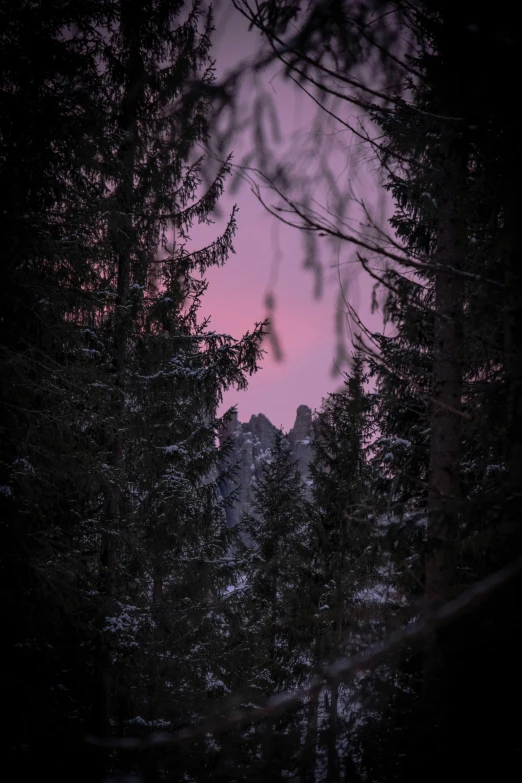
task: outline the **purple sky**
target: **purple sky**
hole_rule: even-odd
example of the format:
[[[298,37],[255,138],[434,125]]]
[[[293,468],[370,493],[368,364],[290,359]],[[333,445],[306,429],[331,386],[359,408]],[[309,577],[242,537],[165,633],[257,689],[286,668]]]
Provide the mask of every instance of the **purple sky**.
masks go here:
[[[227,392],[223,407],[237,404],[240,421],[247,421],[252,414],[263,412],[276,425],[289,429],[293,424],[297,407],[302,403],[316,409],[325,395],[339,387],[341,381],[332,377],[331,371],[335,352],[334,319],[338,285],[337,276],[325,244],[322,258],[326,273],[323,294],[320,300],[313,299],[313,277],[303,266],[303,250],[300,232],[285,226],[269,215],[245,184],[233,197],[227,193],[219,203],[226,215],[233,204],[239,203],[238,232],[234,243],[236,252],[223,268],[212,269],[207,276],[210,285],[203,304],[203,313],[212,317],[211,328],[238,337],[265,317],[264,297],[267,289],[275,248],[281,251],[275,294],[277,303],[276,324],[284,355],[283,362],[275,362],[269,347],[261,369],[251,380],[247,392]],[[256,35],[248,32],[242,18],[226,4],[216,16],[217,30],[213,41],[218,76],[255,51]],[[299,129],[302,136],[309,128],[314,113],[310,103],[277,78],[273,82],[274,96],[285,134]],[[371,280],[363,273],[356,272],[351,279],[350,301],[373,328],[379,328],[380,317],[370,316]],[[341,260],[350,258],[351,248],[347,246],[341,248]],[[244,143],[239,138],[232,147],[237,152]],[[205,233],[195,232],[193,238],[199,242]],[[214,233],[219,229],[219,222],[212,228]]]

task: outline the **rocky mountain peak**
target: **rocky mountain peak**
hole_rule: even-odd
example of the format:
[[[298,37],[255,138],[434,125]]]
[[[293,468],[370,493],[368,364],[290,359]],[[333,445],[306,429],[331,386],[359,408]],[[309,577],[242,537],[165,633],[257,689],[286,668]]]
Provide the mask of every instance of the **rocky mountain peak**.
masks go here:
[[[227,523],[231,526],[237,523],[243,512],[250,512],[253,499],[253,490],[256,482],[262,475],[263,464],[269,454],[277,429],[264,414],[252,415],[248,423],[240,423],[235,412],[220,436],[221,443],[227,437],[231,437],[233,442],[231,451],[226,461],[227,465],[238,465],[238,470],[234,481],[225,483],[222,487],[222,494],[225,498],[234,490],[235,486],[239,487],[238,499],[233,508],[227,510]],[[287,435],[293,455],[297,461],[304,479],[307,480],[310,457],[310,441],[312,430],[312,411],[307,405],[298,406],[294,425]]]
[[[312,431],[312,411],[307,405],[300,405],[297,410],[296,419],[293,427],[288,434],[288,439],[295,457],[298,461],[299,467],[305,481],[308,474],[308,469],[310,458],[310,439]]]

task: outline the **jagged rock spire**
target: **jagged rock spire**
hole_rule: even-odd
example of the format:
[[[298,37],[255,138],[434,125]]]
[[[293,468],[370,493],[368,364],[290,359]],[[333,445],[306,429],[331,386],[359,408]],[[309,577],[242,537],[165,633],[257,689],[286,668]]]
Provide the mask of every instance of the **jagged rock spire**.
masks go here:
[[[277,429],[264,414],[252,415],[248,423],[240,423],[236,412],[222,433],[221,440],[228,436],[233,438],[233,447],[227,459],[227,464],[238,464],[238,470],[234,483],[227,482],[220,488],[224,497],[230,494],[236,484],[240,487],[238,499],[234,507],[227,512],[227,519],[229,526],[235,525],[244,511],[250,513],[255,482],[260,478],[264,461],[268,458],[275,434]],[[308,475],[308,467],[310,459],[310,442],[312,431],[312,411],[307,405],[298,406],[294,425],[287,435],[293,454],[306,481]]]

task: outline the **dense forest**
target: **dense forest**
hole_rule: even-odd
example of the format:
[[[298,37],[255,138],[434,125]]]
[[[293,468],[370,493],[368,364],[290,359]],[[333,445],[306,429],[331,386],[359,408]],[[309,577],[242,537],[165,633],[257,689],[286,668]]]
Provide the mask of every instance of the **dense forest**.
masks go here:
[[[227,514],[239,490],[229,412],[218,415],[225,390],[242,389],[260,368],[267,323],[254,323],[245,335],[218,334],[200,313],[207,269],[224,264],[233,250],[236,210],[207,246],[196,246],[197,225],[210,224],[234,166],[230,154],[209,154],[220,115],[234,107],[233,81],[218,83],[212,58],[213,10],[201,0],[4,0],[0,1],[1,442],[0,446],[2,689],[5,697],[4,766],[17,780],[97,781],[358,781],[509,780],[522,762],[519,722],[522,450],[522,271],[518,190],[522,177],[514,88],[519,37],[513,8],[504,1],[483,9],[468,0],[359,0],[230,2],[261,34],[270,52],[255,65],[258,72],[274,60],[330,114],[333,96],[337,120],[348,128],[354,105],[374,131],[364,139],[395,206],[390,225],[354,235],[340,222],[322,223],[274,177],[271,184],[286,206],[277,215],[314,239],[326,235],[355,247],[359,264],[376,279],[390,329],[376,334],[359,323],[342,389],[326,397],[314,415],[309,476],[302,476],[284,431],[277,432],[254,487],[252,507],[230,526]],[[257,150],[269,168],[270,150],[259,127]]]

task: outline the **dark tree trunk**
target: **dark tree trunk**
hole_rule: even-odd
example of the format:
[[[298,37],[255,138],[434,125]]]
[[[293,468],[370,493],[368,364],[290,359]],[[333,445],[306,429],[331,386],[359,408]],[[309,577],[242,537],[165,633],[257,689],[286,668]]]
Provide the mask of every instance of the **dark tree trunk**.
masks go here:
[[[505,220],[503,246],[506,290],[504,328],[506,404],[505,448],[509,487],[509,496],[505,512],[505,526],[509,542],[520,551],[521,531],[519,511],[522,497],[522,266],[520,256],[522,237],[520,218],[517,208],[517,193],[519,185],[519,179],[514,170],[508,180],[504,196],[504,208]],[[510,161],[515,168],[516,161]]]
[[[155,576],[153,584],[153,589],[152,602],[154,606],[161,606],[163,598],[163,579],[159,576]]]
[[[437,173],[439,177],[437,196],[440,202],[438,238],[432,261],[439,269],[435,273],[435,305],[432,364],[431,432],[428,485],[428,517],[425,586],[428,603],[433,607],[452,599],[458,589],[456,562],[460,509],[460,475],[462,424],[462,391],[464,280],[457,272],[463,269],[467,243],[467,232],[462,199],[465,170],[465,157],[458,148],[450,132],[441,133],[441,152],[443,156]],[[451,640],[439,634],[426,639],[424,658],[423,701],[419,716],[423,745],[433,758],[433,769],[444,770],[449,744],[448,731],[453,669]]]
[[[128,309],[131,277],[133,242],[134,173],[138,140],[138,111],[144,95],[144,79],[139,37],[139,20],[136,16],[136,10],[130,3],[122,14],[122,33],[128,44],[128,79],[122,103],[119,124],[122,140],[118,155],[120,178],[114,194],[115,204],[110,220],[109,229],[117,264],[117,293],[113,325],[113,364],[115,375],[113,410],[114,429],[111,447],[111,466],[114,472],[114,479],[106,494],[106,530],[102,538],[101,567],[103,604],[96,663],[97,679],[94,713],[97,717],[96,733],[105,737],[109,731],[111,712],[112,670],[112,655],[111,643],[104,630],[105,618],[111,614],[117,590],[117,570],[118,566],[117,535],[121,527],[122,507],[121,485],[119,480],[124,461],[124,445],[122,435],[122,427],[125,408],[125,393],[128,358],[128,342],[132,324],[132,317]]]
[[[434,332],[433,373],[433,390],[428,491],[428,550],[426,566],[426,592],[429,599],[436,601],[445,601],[451,597],[455,588],[455,555],[453,541],[456,531],[459,507],[460,483],[462,374],[461,364],[462,342],[461,324],[463,305],[463,281],[449,271],[442,271],[437,274],[435,286],[435,302],[436,314]],[[438,264],[445,250],[449,266],[454,262],[458,244],[456,227],[449,225],[442,233]]]
[[[331,686],[330,697],[330,701],[328,706],[329,715],[327,751],[327,772],[326,783],[334,783],[339,780],[339,768],[337,748],[338,696],[338,684]]]
[[[302,783],[310,783],[315,780],[316,757],[317,749],[318,716],[319,702],[319,694],[313,694],[310,698],[307,713],[307,723],[304,743],[301,758],[301,779]]]
[[[440,205],[439,232],[433,263],[439,267],[435,280],[435,311],[433,345],[431,429],[428,488],[428,549],[426,565],[426,595],[431,601],[440,602],[447,600],[453,595],[456,585],[454,544],[459,512],[461,444],[463,332],[464,280],[457,272],[462,269],[467,243],[466,225],[462,215],[462,181],[465,163],[451,148],[451,136],[447,144],[447,160],[443,162],[439,191],[445,201]]]

